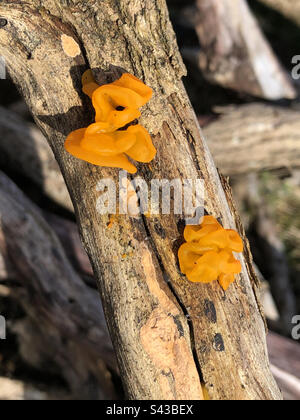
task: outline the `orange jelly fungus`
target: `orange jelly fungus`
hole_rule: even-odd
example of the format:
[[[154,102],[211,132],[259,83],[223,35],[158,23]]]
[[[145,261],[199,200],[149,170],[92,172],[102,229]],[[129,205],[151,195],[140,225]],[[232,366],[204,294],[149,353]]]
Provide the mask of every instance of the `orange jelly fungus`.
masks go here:
[[[101,166],[122,168],[130,173],[135,173],[138,169],[129,161],[129,157],[139,162],[148,163],[153,160],[156,154],[156,150],[153,145],[151,137],[145,128],[140,125],[134,125],[130,126],[125,130],[119,130],[132,122],[141,116],[139,108],[146,104],[152,97],[152,89],[147,86],[135,77],[129,74],[123,74],[120,79],[108,85],[98,86],[95,81],[91,70],[87,70],[82,77],[83,90],[92,100],[96,112],[95,123],[86,128],[80,129],[73,132],[68,136],[65,145],[66,150],[74,156],[90,163]]]
[[[213,216],[204,216],[202,224],[197,226],[186,226],[184,233],[184,237],[186,241],[180,248],[178,252],[179,261],[181,270],[191,282],[196,282],[209,283],[215,280],[218,280],[223,289],[227,290],[230,285],[235,279],[235,275],[241,273],[241,263],[234,257],[233,252],[239,253],[243,252],[243,243],[241,238],[236,231],[223,228]]]

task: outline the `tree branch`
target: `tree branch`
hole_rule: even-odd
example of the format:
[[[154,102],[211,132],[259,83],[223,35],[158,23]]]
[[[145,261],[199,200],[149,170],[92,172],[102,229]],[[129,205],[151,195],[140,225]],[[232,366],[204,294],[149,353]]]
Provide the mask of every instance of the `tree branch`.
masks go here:
[[[197,62],[207,79],[224,87],[247,93],[255,96],[273,100],[283,98],[296,98],[296,92],[285,71],[279,62],[259,27],[248,5],[246,0],[197,0],[198,18],[196,29],[201,45]]]
[[[300,167],[300,144],[299,140],[300,120],[300,115],[298,111],[265,104],[253,104],[223,108],[218,108],[216,111],[220,114],[219,118],[208,125],[204,129],[204,133],[207,138],[209,146],[217,165],[222,172],[227,175],[238,175],[266,170],[270,170],[279,169],[285,167]]]

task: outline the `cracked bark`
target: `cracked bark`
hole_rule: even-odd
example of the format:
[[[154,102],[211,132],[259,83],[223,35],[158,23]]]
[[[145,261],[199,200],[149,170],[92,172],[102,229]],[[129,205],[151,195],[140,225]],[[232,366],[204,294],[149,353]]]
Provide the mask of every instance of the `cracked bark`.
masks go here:
[[[164,0],[135,0],[71,1],[43,1],[31,0],[26,2],[2,1],[0,8],[0,17],[8,21],[0,31],[0,45],[11,75],[20,88],[38,124],[48,139],[66,180],[74,206],[84,245],[93,266],[126,391],[130,398],[155,399],[202,399],[200,375],[204,381],[212,399],[280,399],[281,395],[270,372],[267,354],[264,322],[255,298],[253,273],[246,267],[251,264],[247,252],[241,259],[244,270],[226,296],[217,284],[209,285],[191,284],[180,274],[177,258],[177,250],[182,238],[183,223],[181,218],[173,215],[150,218],[132,218],[121,215],[109,230],[109,215],[101,216],[96,210],[97,193],[96,186],[100,179],[110,177],[118,182],[117,170],[99,168],[74,159],[65,152],[63,146],[66,135],[72,130],[85,126],[93,120],[88,100],[81,94],[80,77],[87,66],[92,68],[98,80],[102,82],[118,75],[119,66],[141,78],[155,90],[154,98],[143,112],[141,122],[151,133],[158,152],[157,158],[149,165],[138,165],[139,173],[147,181],[155,179],[204,179],[206,190],[205,210],[221,219],[225,227],[236,228],[236,221],[181,81],[185,73]],[[74,57],[77,47],[63,48],[62,35],[70,36],[79,44],[81,53]],[[213,307],[216,317],[207,314],[207,301]]]

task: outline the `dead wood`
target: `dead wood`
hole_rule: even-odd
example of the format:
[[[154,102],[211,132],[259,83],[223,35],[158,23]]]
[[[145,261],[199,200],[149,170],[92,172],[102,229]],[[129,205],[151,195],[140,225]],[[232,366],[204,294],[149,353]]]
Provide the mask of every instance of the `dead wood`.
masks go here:
[[[145,179],[204,179],[206,190],[205,211],[220,218],[225,227],[241,227],[233,206],[228,185],[220,180],[181,81],[185,72],[170,23],[165,2],[161,0],[133,2],[127,0],[73,1],[69,4],[59,0],[43,1],[31,0],[12,4],[8,1],[1,1],[0,16],[8,22],[0,31],[0,45],[11,75],[20,88],[38,125],[46,135],[63,172],[71,195],[85,248],[90,258],[97,279],[108,324],[117,355],[123,382],[129,398],[156,399],[202,399],[200,380],[202,376],[212,399],[281,399],[281,395],[270,372],[267,355],[264,323],[255,294],[256,282],[248,247],[242,259],[243,272],[226,296],[217,285],[190,284],[179,272],[177,260],[178,243],[182,240],[182,217],[170,216],[147,218],[131,218],[121,215],[109,230],[109,215],[100,215],[95,208],[99,194],[96,187],[100,179],[110,177],[118,184],[118,171],[98,168],[77,160],[68,155],[63,148],[66,135],[74,129],[86,126],[93,119],[87,100],[81,93],[80,78],[87,67],[94,69],[99,81],[109,80],[105,71],[110,69],[117,78],[117,65],[141,78],[155,90],[154,98],[143,113],[142,123],[151,133],[159,154],[151,165],[139,165],[139,173]],[[74,49],[64,48],[62,35],[71,37]],[[190,322],[185,318],[188,311]]]
[[[281,66],[273,52],[271,47],[260,29],[246,1],[242,0],[197,0],[198,16],[196,29],[201,45],[197,60],[200,68],[207,79],[224,87],[267,99],[273,100],[281,98],[296,98],[296,92],[286,73]]]
[[[0,107],[0,164],[19,174],[24,176],[31,180],[42,189],[43,193],[58,204],[73,212],[73,208],[65,183],[53,154],[44,137],[38,128],[33,124],[26,122],[11,110]]]
[[[274,333],[270,333],[268,337],[268,347],[270,356],[270,360],[275,377],[284,393],[285,399],[292,400],[300,400],[300,367],[299,363],[300,357],[300,350],[299,343],[280,336]]]
[[[97,292],[86,286],[71,266],[56,236],[35,207],[4,174],[0,172],[0,218],[1,222],[0,237],[0,249],[2,254],[7,255],[17,273],[10,287],[12,294],[24,310],[27,316],[26,321],[21,321],[13,328],[19,339],[22,355],[26,362],[41,369],[48,364],[55,366],[66,380],[73,392],[82,398],[90,398],[94,399],[111,398],[115,396],[108,367],[116,371],[114,356],[103,313],[98,299]]]
[[[238,175],[267,170],[274,170],[282,168],[300,167],[300,114],[297,110],[256,103],[247,105],[217,108],[216,112],[220,114],[218,119],[207,125],[204,130],[211,151],[218,167],[225,175]]]
[[[56,400],[62,400],[69,399],[67,394],[58,389],[54,389],[48,390],[40,389],[34,385],[20,380],[16,380],[8,378],[0,377],[0,401],[13,401],[28,400],[33,401]]]

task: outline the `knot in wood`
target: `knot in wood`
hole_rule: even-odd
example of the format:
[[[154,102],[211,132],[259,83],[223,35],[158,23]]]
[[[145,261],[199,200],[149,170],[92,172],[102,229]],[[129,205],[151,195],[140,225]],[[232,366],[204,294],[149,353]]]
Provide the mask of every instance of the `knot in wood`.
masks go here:
[[[7,19],[3,18],[0,18],[0,28],[5,27],[6,26],[8,22]]]

